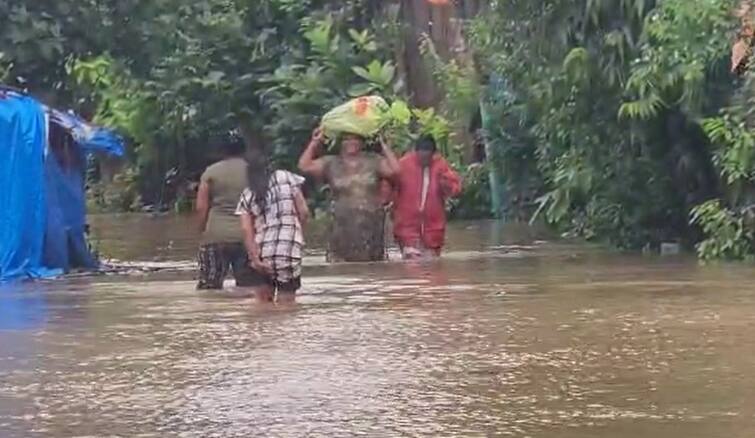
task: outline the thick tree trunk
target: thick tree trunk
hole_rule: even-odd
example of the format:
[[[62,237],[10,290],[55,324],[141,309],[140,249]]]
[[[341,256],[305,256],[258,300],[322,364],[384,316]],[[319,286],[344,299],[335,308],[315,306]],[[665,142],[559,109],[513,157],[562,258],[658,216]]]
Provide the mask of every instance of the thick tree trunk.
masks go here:
[[[403,76],[413,105],[423,108],[438,106],[442,102],[443,91],[439,89],[431,69],[421,53],[422,38],[430,38],[435,50],[442,60],[447,61],[454,60],[463,65],[474,65],[474,60],[467,46],[464,34],[464,24],[486,9],[488,1],[482,0],[464,0],[443,5],[434,5],[425,0],[401,0],[401,17],[404,24],[404,35],[402,52],[397,58],[398,70]],[[465,160],[469,162],[473,161],[474,143],[474,134],[470,129],[471,120],[455,120],[457,126],[456,139],[460,142],[469,146],[465,154]]]
[[[405,25],[404,34],[404,67],[406,71],[406,83],[411,96],[412,104],[418,107],[425,108],[435,106],[437,102],[437,90],[430,70],[424,61],[420,50],[421,40],[424,35],[431,35],[431,5],[425,0],[401,0],[402,9],[401,14]]]
[[[401,70],[405,75],[405,80],[414,105],[422,108],[435,106],[439,103],[441,94],[433,78],[432,72],[424,60],[420,49],[423,38],[429,37],[441,58],[445,60],[456,59],[462,62],[472,61],[464,41],[463,32],[464,20],[472,19],[485,8],[487,2],[483,0],[463,0],[456,7],[452,1],[447,5],[433,5],[426,0],[401,0],[401,15],[404,26],[403,52],[398,61]]]

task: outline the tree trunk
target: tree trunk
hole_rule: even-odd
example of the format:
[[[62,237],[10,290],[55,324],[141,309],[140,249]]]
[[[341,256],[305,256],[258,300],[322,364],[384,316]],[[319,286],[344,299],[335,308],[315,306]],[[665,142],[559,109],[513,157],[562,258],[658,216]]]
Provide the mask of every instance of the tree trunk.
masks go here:
[[[460,18],[467,19],[471,19],[475,17],[480,13],[484,11],[489,3],[488,1],[480,0],[463,0],[458,8],[460,14]]]
[[[488,2],[484,0],[462,0],[444,5],[433,5],[426,0],[400,0],[400,14],[404,27],[403,46],[397,56],[398,71],[404,79],[413,105],[421,108],[436,107],[442,102],[444,92],[439,89],[433,76],[433,72],[421,53],[422,38],[429,38],[442,61],[454,60],[463,65],[474,65],[473,55],[467,46],[464,34],[464,24],[486,10]],[[474,157],[474,134],[471,130],[471,120],[453,120],[454,124],[457,125],[456,140],[468,146],[465,151],[465,161],[472,162]]]
[[[437,90],[430,70],[424,61],[420,48],[421,40],[424,35],[431,35],[431,5],[425,0],[401,0],[401,9],[402,20],[405,24],[404,35],[404,67],[406,71],[406,84],[411,97],[411,104],[421,108],[433,107],[438,103]]]
[[[248,149],[263,149],[266,147],[262,129],[258,126],[248,117],[242,117],[239,124],[239,128],[242,136]]]

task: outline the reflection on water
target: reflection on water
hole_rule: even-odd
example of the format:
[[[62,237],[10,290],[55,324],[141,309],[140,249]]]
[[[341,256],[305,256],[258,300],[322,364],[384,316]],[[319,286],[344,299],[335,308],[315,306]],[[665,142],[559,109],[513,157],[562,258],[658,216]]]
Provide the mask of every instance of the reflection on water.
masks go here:
[[[77,279],[0,289],[0,437],[101,437],[395,436],[634,437],[750,437],[755,435],[755,311],[755,272],[743,265],[701,267],[689,259],[664,259],[617,255],[572,246],[542,243],[528,245],[521,229],[481,224],[459,225],[451,232],[448,256],[438,262],[415,265],[398,263],[329,266],[315,261],[306,268],[305,286],[296,304],[276,307],[255,307],[248,299],[195,293],[190,271],[160,276]],[[174,218],[155,219],[98,217],[96,232],[103,236],[101,247],[120,259],[189,260],[194,252],[193,236]]]

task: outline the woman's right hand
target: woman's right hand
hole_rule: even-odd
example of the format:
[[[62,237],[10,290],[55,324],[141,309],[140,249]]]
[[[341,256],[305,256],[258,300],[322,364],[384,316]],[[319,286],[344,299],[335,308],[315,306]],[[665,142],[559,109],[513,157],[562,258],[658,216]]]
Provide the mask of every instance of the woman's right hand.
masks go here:
[[[306,174],[319,178],[323,177],[324,173],[324,161],[316,157],[320,154],[325,137],[322,129],[319,127],[313,131],[308,144],[306,146],[299,160],[298,165],[299,170]]]
[[[323,131],[321,127],[317,127],[313,132],[310,140],[310,144],[313,144],[319,146],[323,144],[325,136]]]

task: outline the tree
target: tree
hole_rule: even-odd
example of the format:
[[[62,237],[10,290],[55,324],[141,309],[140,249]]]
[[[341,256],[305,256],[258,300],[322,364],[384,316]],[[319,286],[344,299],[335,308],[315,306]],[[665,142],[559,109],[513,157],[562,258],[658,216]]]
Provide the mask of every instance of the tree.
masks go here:
[[[696,120],[719,107],[732,81],[718,68],[726,54],[722,51],[731,22],[727,17],[731,1],[704,2],[624,0],[588,1],[557,0],[538,2],[511,0],[498,2],[475,26],[473,42],[485,63],[485,69],[505,78],[512,86],[516,99],[503,114],[520,119],[518,135],[531,141],[537,166],[543,177],[539,212],[566,231],[607,240],[624,247],[652,246],[666,240],[696,241],[697,229],[688,225],[689,212],[701,202],[719,193],[707,140]]]

